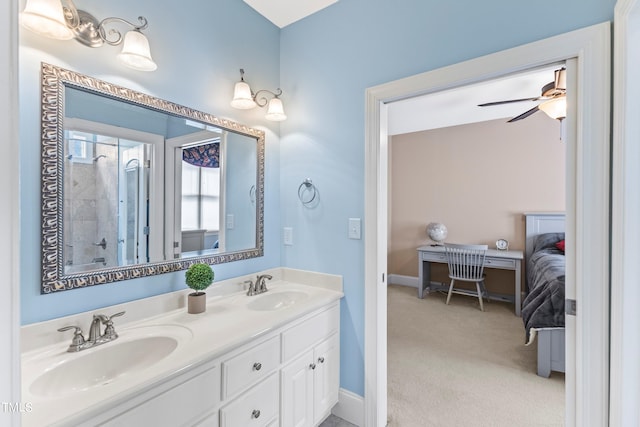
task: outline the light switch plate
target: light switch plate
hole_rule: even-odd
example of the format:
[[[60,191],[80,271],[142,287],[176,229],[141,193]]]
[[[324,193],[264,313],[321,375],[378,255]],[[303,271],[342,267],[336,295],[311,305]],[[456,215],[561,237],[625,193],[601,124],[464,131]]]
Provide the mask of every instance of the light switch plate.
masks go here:
[[[228,214],[226,217],[226,228],[229,229],[234,229],[235,223],[235,219],[233,214]]]
[[[349,226],[348,235],[349,239],[361,239],[361,219],[359,218],[349,218]]]
[[[293,245],[293,231],[291,227],[284,227],[283,230],[283,241],[284,245],[288,245],[289,246]]]

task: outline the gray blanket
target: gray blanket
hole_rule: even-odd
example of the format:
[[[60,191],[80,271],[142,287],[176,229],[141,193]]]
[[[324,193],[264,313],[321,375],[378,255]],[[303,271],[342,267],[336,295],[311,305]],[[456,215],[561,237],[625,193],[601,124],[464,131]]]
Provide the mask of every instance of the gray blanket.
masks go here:
[[[564,253],[555,247],[555,243],[565,238],[563,233],[546,233],[537,237],[532,254],[527,261],[527,275],[528,293],[523,302],[522,317],[526,332],[526,342],[528,342],[531,328],[556,327],[564,327],[565,321],[564,303],[565,299],[565,258]]]

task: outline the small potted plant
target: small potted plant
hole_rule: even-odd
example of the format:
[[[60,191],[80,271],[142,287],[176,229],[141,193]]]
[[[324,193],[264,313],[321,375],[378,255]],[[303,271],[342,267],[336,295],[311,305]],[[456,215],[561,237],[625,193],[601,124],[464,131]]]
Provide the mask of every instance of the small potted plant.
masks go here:
[[[206,293],[204,291],[213,281],[214,277],[214,273],[210,265],[203,263],[196,263],[191,265],[185,273],[187,286],[195,291],[195,292],[188,294],[188,313],[195,314],[204,312],[206,309]]]

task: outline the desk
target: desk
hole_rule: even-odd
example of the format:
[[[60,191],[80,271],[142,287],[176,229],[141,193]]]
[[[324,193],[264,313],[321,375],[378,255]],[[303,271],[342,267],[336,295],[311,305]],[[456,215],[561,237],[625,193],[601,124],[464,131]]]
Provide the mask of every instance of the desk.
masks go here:
[[[485,258],[485,268],[490,268],[510,270],[514,271],[515,279],[515,296],[506,298],[515,304],[515,314],[520,317],[521,307],[521,266],[523,258],[523,251],[511,250],[505,251],[493,249],[488,249]],[[422,299],[424,296],[424,291],[444,290],[448,290],[448,286],[435,284],[432,284],[430,278],[430,266],[432,262],[439,263],[447,263],[445,252],[443,246],[423,246],[418,248],[419,270],[419,280],[418,297]]]

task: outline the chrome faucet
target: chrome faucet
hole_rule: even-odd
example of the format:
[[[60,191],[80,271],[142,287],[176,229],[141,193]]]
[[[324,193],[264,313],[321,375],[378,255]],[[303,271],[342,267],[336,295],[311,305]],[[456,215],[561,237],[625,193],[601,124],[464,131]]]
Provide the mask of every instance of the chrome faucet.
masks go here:
[[[59,332],[62,332],[73,329],[74,333],[71,344],[68,348],[67,352],[76,352],[91,348],[104,343],[112,341],[118,338],[118,336],[113,325],[112,318],[121,316],[125,314],[125,311],[108,316],[101,314],[94,314],[90,327],[88,340],[84,338],[81,328],[74,326],[69,326],[58,329]],[[101,333],[101,325],[105,325],[104,333]]]
[[[271,280],[273,276],[266,274],[262,275],[258,275],[255,284],[250,280],[243,282],[250,284],[247,292],[247,296],[252,296],[260,294],[268,291],[267,287],[266,289],[265,279]]]

